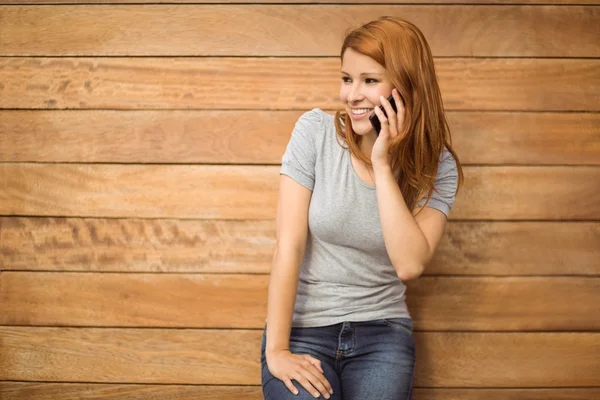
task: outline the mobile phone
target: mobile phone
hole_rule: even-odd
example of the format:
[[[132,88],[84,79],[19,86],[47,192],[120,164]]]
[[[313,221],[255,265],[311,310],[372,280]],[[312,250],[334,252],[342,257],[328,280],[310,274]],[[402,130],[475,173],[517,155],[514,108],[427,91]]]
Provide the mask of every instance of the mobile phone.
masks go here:
[[[381,124],[377,116],[374,111],[369,117],[370,122],[376,134],[379,135],[381,128]],[[395,113],[396,111],[397,114],[397,107],[394,99],[392,95],[390,95],[387,99],[390,103]],[[384,108],[382,104],[379,107],[383,112],[386,117],[387,117],[387,113],[386,113]]]

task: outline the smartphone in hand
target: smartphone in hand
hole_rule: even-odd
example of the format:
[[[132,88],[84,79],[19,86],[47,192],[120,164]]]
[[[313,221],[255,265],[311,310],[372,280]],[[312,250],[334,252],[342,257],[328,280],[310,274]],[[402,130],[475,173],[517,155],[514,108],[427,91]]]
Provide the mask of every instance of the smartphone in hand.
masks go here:
[[[381,124],[377,116],[374,111],[369,117],[370,122],[376,134],[379,135],[381,128]],[[387,99],[390,103],[395,113],[396,112],[397,114],[397,107],[395,101],[395,100],[391,94]],[[386,113],[384,108],[382,104],[379,107],[383,112],[386,117],[387,117],[387,113]]]

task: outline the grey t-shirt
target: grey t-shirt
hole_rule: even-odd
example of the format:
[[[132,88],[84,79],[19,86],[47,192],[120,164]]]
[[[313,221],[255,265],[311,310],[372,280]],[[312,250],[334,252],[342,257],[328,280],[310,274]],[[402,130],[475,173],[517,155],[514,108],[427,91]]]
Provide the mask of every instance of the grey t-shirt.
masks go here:
[[[379,218],[375,186],[363,182],[358,176],[351,163],[349,150],[343,148],[337,138],[334,123],[334,116],[316,108],[302,115],[296,124],[282,159],[281,172],[312,191],[309,209],[309,231],[305,253],[301,268],[292,326],[297,327],[313,327],[330,325],[346,321],[365,321],[385,318],[410,317],[405,301],[405,286],[398,276],[390,261],[385,246]],[[453,203],[458,179],[456,164],[450,152],[445,150],[441,155],[433,195],[427,206],[439,209],[448,216]]]

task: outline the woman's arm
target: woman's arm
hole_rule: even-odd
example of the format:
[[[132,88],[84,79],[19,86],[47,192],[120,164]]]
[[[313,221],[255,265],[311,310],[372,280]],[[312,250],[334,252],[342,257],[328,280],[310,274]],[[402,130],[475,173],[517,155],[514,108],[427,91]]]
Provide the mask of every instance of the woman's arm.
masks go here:
[[[273,376],[281,380],[291,392],[298,394],[297,388],[293,385],[292,380],[296,381],[314,396],[323,395],[327,400],[333,392],[330,384],[324,376],[320,361],[307,354],[299,355],[291,353],[289,343],[292,317],[294,308],[300,269],[305,251],[308,232],[308,211],[312,192],[286,175],[281,175],[276,219],[277,223],[277,239],[270,277],[268,293],[267,322],[267,340],[265,353],[268,367]]]
[[[396,181],[390,168],[382,167],[376,167],[375,171],[378,206],[385,245],[392,264],[401,280],[407,280],[414,279],[420,276],[431,259],[443,235],[447,218],[445,214],[437,209],[426,207],[415,217],[408,208]]]
[[[289,338],[292,316],[294,308],[300,269],[305,250],[308,231],[308,210],[312,192],[285,175],[281,175],[276,218],[276,246],[272,264],[268,293],[267,326],[267,354],[273,351],[289,349]]]
[[[443,212],[427,206],[418,215],[414,216],[409,209],[393,174],[390,164],[390,158],[388,150],[391,139],[398,136],[403,130],[405,111],[403,102],[397,90],[393,89],[392,93],[398,109],[396,114],[387,100],[382,95],[380,99],[387,113],[390,121],[377,106],[374,111],[381,123],[381,131],[373,147],[371,157],[375,176],[378,207],[386,249],[399,278],[403,280],[415,279],[420,276],[431,259],[443,235],[447,218]],[[416,208],[415,213],[420,210]]]

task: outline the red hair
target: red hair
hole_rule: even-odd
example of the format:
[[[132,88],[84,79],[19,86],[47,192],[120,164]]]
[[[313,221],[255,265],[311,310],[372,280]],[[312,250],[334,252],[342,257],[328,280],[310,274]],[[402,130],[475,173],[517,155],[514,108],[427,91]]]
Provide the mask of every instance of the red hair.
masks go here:
[[[398,90],[405,104],[404,129],[390,144],[391,167],[409,209],[413,210],[420,199],[426,197],[428,202],[432,195],[441,153],[444,147],[450,151],[456,161],[460,187],[464,179],[461,165],[456,154],[451,145],[451,135],[445,116],[441,94],[437,80],[431,50],[422,32],[413,24],[398,18],[390,17],[382,17],[349,32],[346,36],[341,49],[341,58],[348,48],[371,58],[384,67],[391,82]],[[370,158],[361,151],[359,146],[361,137],[352,130],[350,118],[344,111],[337,111],[335,121],[338,136],[345,142],[353,155],[367,164],[371,164]]]

